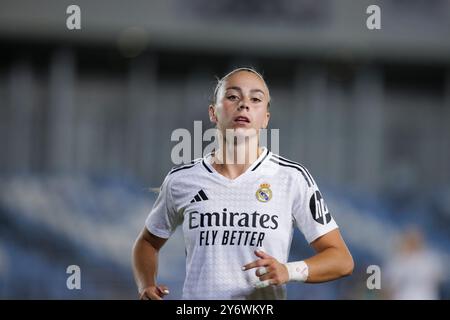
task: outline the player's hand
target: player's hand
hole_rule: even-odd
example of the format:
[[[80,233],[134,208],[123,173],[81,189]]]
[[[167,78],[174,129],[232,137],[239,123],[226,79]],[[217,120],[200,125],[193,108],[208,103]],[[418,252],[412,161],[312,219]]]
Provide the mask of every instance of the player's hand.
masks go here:
[[[163,300],[164,296],[169,294],[169,291],[167,286],[163,285],[159,285],[157,286],[150,286],[143,289],[140,293],[140,300]]]
[[[258,282],[253,285],[257,288],[262,288],[266,287],[270,285],[281,285],[289,281],[289,274],[286,266],[271,256],[261,250],[255,250],[255,255],[261,258],[243,266],[242,270],[246,271],[250,269],[257,268],[255,273],[259,280]]]

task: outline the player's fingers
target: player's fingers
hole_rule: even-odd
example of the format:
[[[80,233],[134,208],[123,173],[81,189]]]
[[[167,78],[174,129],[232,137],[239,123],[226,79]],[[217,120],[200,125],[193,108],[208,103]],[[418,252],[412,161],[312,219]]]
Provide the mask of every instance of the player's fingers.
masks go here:
[[[146,291],[144,291],[141,296],[140,299],[141,300],[162,300],[161,297],[156,294],[152,292]]]
[[[274,258],[263,251],[259,249],[257,250],[255,250],[255,255],[259,257],[260,258],[265,259],[269,259]]]
[[[260,277],[261,276],[262,276],[267,273],[268,273],[268,269],[265,267],[259,267],[256,271],[256,276]]]
[[[150,300],[150,299],[146,294],[144,291],[140,296],[139,299],[142,300]]]
[[[263,267],[269,265],[270,261],[271,260],[263,259],[259,259],[243,266],[242,269],[244,271],[257,267]]]
[[[259,279],[260,281],[273,280],[271,283],[272,284],[274,283],[274,279],[273,278],[275,277],[275,273],[273,272],[269,272],[259,277]]]
[[[152,300],[162,300],[162,297],[158,294],[154,292],[147,292],[147,296]]]
[[[272,280],[265,280],[263,281],[257,281],[254,285],[255,288],[258,289],[264,288],[270,286],[272,284]]]
[[[161,285],[157,286],[157,287],[159,291],[162,295],[168,295],[170,293],[168,287],[164,285]]]
[[[155,287],[150,287],[152,288],[148,288],[143,291],[140,296],[140,300],[162,300],[161,295],[158,294],[158,289]]]

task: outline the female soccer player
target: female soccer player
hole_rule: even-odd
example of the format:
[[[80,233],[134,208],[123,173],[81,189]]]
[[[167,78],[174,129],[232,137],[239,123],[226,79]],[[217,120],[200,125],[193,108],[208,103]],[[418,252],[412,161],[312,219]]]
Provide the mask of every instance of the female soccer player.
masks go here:
[[[157,199],[134,246],[133,253],[134,273],[141,299],[161,299],[170,292],[167,287],[157,283],[158,255],[160,249],[179,225],[183,228],[186,250],[186,275],[183,291],[183,299],[286,299],[285,284],[289,281],[317,283],[333,280],[351,274],[353,267],[353,259],[339,232],[337,224],[329,212],[316,183],[304,166],[274,154],[267,149],[259,146],[259,130],[267,127],[270,116],[269,110],[270,100],[269,90],[262,76],[254,69],[240,68],[232,71],[219,80],[214,93],[214,101],[209,107],[210,120],[217,125],[218,137],[218,147],[216,151],[191,163],[174,168],[166,176]],[[314,256],[302,261],[287,262],[294,226],[298,227],[316,252]]]

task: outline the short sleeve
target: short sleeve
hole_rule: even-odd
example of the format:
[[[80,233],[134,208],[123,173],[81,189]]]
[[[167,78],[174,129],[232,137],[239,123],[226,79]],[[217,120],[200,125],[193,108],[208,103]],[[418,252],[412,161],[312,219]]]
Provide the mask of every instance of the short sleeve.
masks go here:
[[[175,204],[172,197],[171,188],[171,180],[169,174],[165,179],[161,187],[157,198],[145,222],[145,225],[149,232],[157,236],[165,239],[169,238],[176,229],[182,222],[182,217],[175,208]]]
[[[314,180],[309,174],[298,178],[297,187],[298,193],[294,195],[293,208],[292,214],[296,225],[303,234],[308,242],[310,243],[327,233],[339,227],[332,216],[318,187]]]

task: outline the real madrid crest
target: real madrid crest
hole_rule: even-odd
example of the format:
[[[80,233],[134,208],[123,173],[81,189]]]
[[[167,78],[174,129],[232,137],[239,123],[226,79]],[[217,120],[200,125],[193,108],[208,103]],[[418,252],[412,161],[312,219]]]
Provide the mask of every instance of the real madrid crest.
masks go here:
[[[270,184],[264,183],[262,184],[261,184],[259,189],[256,192],[256,197],[259,201],[264,202],[268,202],[272,197],[272,192],[270,188]]]

